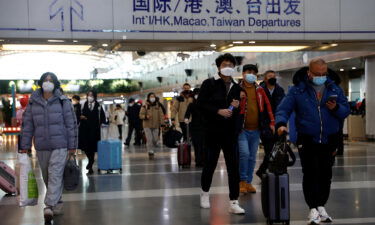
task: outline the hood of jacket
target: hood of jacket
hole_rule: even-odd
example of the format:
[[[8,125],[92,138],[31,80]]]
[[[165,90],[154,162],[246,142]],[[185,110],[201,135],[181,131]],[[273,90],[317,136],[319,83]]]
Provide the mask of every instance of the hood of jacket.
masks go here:
[[[293,84],[296,85],[300,84],[301,82],[305,82],[305,83],[309,82],[307,73],[309,68],[306,66],[296,71],[296,72],[293,77]],[[328,73],[327,78],[328,78],[333,81],[338,85],[341,83],[341,79],[339,75],[334,71],[333,70],[328,68]]]

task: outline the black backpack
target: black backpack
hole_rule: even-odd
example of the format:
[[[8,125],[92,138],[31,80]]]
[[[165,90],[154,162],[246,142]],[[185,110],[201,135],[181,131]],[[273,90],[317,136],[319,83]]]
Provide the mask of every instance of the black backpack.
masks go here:
[[[275,144],[270,154],[269,160],[269,164],[268,169],[270,173],[273,173],[279,175],[287,173],[287,167],[293,166],[296,160],[295,154],[293,152],[291,148],[288,144],[286,140],[286,134],[279,137],[279,139]],[[291,161],[289,161],[289,156],[291,159]]]

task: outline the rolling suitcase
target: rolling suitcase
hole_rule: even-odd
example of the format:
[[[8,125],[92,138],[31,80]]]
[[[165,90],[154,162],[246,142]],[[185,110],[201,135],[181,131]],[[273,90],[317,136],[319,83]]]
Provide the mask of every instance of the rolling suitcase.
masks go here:
[[[184,142],[178,145],[177,155],[178,161],[178,165],[180,168],[180,166],[184,168],[190,167],[191,163],[191,147],[189,133],[189,125],[187,125],[187,140]]]
[[[5,192],[8,194],[15,194],[17,193],[16,182],[16,175],[14,170],[4,163],[5,162],[0,161],[0,188]]]
[[[290,221],[290,208],[289,185],[289,177],[287,173],[280,175],[278,175],[271,173],[264,174],[262,179],[261,194],[262,208],[264,216],[267,218],[267,224],[280,223],[289,225]]]
[[[99,174],[102,170],[108,171],[106,172],[111,172],[114,170],[119,170],[120,173],[122,173],[122,145],[120,140],[115,139],[112,139],[108,140],[103,140],[98,142],[98,170]]]

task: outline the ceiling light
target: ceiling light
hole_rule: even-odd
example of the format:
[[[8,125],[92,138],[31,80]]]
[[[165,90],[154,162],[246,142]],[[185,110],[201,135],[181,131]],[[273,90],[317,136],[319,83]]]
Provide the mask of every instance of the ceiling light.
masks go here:
[[[334,47],[338,46],[338,44],[336,43],[334,43],[329,46]]]
[[[38,45],[18,44],[5,44],[3,45],[2,46],[2,50],[7,51],[5,50],[14,51],[86,51],[90,49],[92,45]]]
[[[73,43],[77,43],[79,41],[77,40],[73,40]]]
[[[301,50],[310,47],[308,46],[233,46],[235,47],[228,48],[222,51],[225,52],[288,52]]]
[[[210,47],[215,48],[216,47],[216,43],[215,45],[214,43],[210,45]]]
[[[104,43],[101,45],[104,47],[108,47],[108,44]]]
[[[249,41],[249,44],[255,44],[257,42],[255,41]]]
[[[54,43],[62,43],[66,41],[62,40],[47,40],[47,42]]]
[[[357,69],[355,68],[357,67],[352,67],[353,70]]]
[[[233,44],[243,44],[245,42],[241,41],[233,41]]]
[[[233,44],[229,44],[228,46],[233,47],[234,45]]]
[[[340,70],[341,72],[345,70],[343,69],[342,67]]]
[[[0,42],[4,42],[6,40],[0,39]]]

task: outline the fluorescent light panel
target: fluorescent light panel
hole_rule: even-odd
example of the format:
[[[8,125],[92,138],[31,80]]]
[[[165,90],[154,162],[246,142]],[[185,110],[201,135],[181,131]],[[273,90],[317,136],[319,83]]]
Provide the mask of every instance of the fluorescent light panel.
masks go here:
[[[47,42],[54,43],[62,43],[66,41],[62,40],[47,40]]]
[[[223,50],[223,52],[288,52],[301,50],[310,47],[308,46],[233,46],[235,47],[226,48],[228,49]]]
[[[38,45],[18,44],[5,44],[3,45],[2,46],[2,50],[17,51],[86,51],[90,49],[92,45]]]

